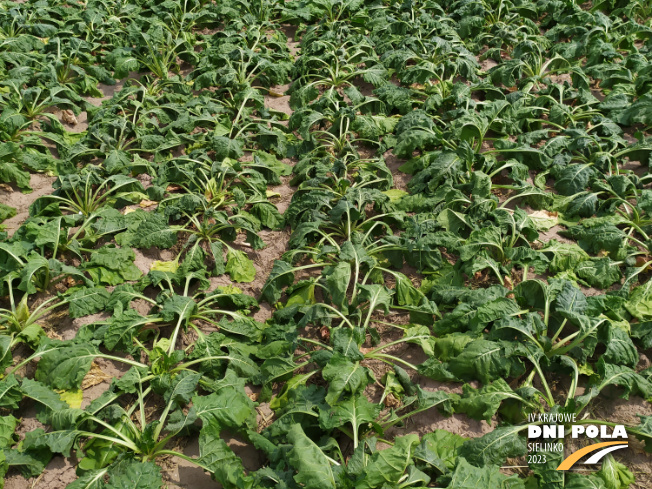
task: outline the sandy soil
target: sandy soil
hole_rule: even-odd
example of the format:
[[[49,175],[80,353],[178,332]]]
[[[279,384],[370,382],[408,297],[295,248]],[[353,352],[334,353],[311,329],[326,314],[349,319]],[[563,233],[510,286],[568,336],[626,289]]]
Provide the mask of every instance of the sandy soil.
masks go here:
[[[413,176],[399,171],[399,167],[405,164],[406,160],[398,158],[390,152],[386,152],[383,156],[386,164],[390,171],[391,171],[394,183],[394,188],[405,191],[408,191],[407,185]]]
[[[56,177],[39,174],[32,174],[30,178],[30,185],[33,190],[31,193],[23,193],[14,186],[4,185],[0,186],[0,202],[16,209],[16,216],[6,220],[2,224],[11,236],[20,225],[26,220],[29,215],[28,208],[39,197],[52,193],[52,185]]]
[[[77,477],[72,459],[67,459],[62,456],[57,456],[52,459],[43,472],[39,477],[27,480],[11,469],[5,480],[4,489],[53,489],[64,488],[69,484],[77,479]]]
[[[82,111],[79,115],[75,116],[70,110],[54,110],[53,113],[62,123],[64,127],[68,132],[75,133],[81,133],[87,130],[88,126],[87,117],[88,115],[86,111]]]
[[[265,101],[265,106],[273,110],[281,112],[289,116],[293,112],[289,104],[290,96],[285,94],[290,87],[291,86],[288,84],[270,87],[270,92],[276,95],[267,95],[264,97]],[[286,120],[280,122],[287,127],[288,121]]]
[[[170,457],[163,461],[162,466],[162,473],[168,489],[195,489],[199,488],[214,489],[222,488],[220,484],[212,479],[209,474],[205,472],[200,468],[179,457]],[[188,440],[186,446],[180,447],[184,454],[193,457],[199,457],[199,450],[198,437],[194,437]]]

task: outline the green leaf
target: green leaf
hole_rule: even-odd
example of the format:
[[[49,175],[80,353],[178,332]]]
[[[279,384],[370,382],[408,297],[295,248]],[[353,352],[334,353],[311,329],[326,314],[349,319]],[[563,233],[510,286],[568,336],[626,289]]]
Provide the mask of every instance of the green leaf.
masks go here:
[[[497,466],[491,465],[480,468],[472,465],[463,458],[461,458],[450,478],[450,482],[444,487],[447,489],[477,489],[481,488],[504,489],[525,489],[523,481],[519,479],[517,475],[507,476],[501,473]]]
[[[288,461],[298,472],[294,477],[295,481],[300,484],[306,489],[336,489],[337,485],[335,479],[331,466],[331,463],[319,447],[309,438],[305,434],[300,424],[293,424],[288,433],[288,439],[292,446],[292,450],[288,453]]]
[[[172,406],[171,410],[182,407],[188,404],[193,394],[195,393],[198,382],[201,377],[201,373],[194,373],[186,371],[183,371],[174,378],[174,383],[173,387],[164,393],[164,399],[167,405]]]
[[[216,160],[220,161],[226,158],[238,159],[243,155],[242,142],[239,140],[234,140],[221,136],[213,136],[212,141],[212,148],[215,152],[215,156]]]
[[[420,441],[417,435],[412,435],[394,438],[394,445],[387,449],[378,451],[373,454],[371,460],[366,469],[366,476],[364,480],[355,487],[362,489],[370,489],[384,486],[384,484],[398,484],[410,463],[411,465],[413,452]]]
[[[573,270],[582,262],[589,259],[589,255],[584,250],[574,243],[569,244],[557,242],[555,239],[548,242],[546,247],[539,250],[543,253],[548,254],[552,254],[552,258],[550,262],[549,269],[552,274],[556,274],[568,270]]]
[[[273,230],[282,229],[285,223],[282,216],[274,205],[267,203],[261,203],[252,205],[251,213],[258,218],[263,226]]]
[[[588,164],[571,164],[552,174],[556,177],[555,188],[561,195],[570,196],[585,190],[588,185],[589,179],[594,172],[592,167]]]
[[[605,289],[621,279],[621,273],[618,264],[607,258],[599,258],[601,259],[587,260],[582,262],[574,269],[577,276],[585,281],[591,286]]]
[[[464,384],[462,397],[455,405],[455,412],[465,413],[471,417],[478,420],[483,419],[489,423],[492,417],[499,408],[503,400],[510,398],[522,400],[509,386],[505,380],[501,378],[496,380],[490,384],[488,384],[479,389],[474,388],[468,384]]]
[[[133,233],[129,233],[129,244],[137,248],[145,248],[156,247],[160,249],[166,249],[170,248],[176,244],[177,238],[176,230],[172,229],[168,224],[167,218],[163,214],[148,213],[146,218],[141,222]]]
[[[376,139],[392,132],[400,119],[393,117],[389,117],[378,115],[360,115],[355,118],[352,126],[352,130],[357,132],[361,138],[370,139]]]
[[[333,352],[344,356],[353,362],[363,360],[364,356],[359,350],[359,348],[365,340],[364,331],[360,328],[338,327],[331,329],[331,342],[333,346]]]
[[[367,423],[375,423],[381,411],[381,405],[369,402],[363,394],[359,394],[336,404],[328,410],[321,410],[319,418],[320,426],[324,429],[330,430],[337,427],[343,426],[348,423],[352,426],[356,439],[361,425]]]
[[[528,460],[528,465],[534,474],[534,478],[538,481],[538,487],[542,488],[546,487],[555,488],[559,488],[568,487],[568,485],[564,486],[564,482],[568,475],[566,472],[556,470],[564,458],[564,452],[557,452],[541,450],[536,452],[546,458],[544,463],[539,459]]]
[[[414,286],[407,276],[401,273],[397,272],[395,273],[396,283],[395,287],[396,291],[396,298],[399,306],[419,306],[425,297],[423,293],[414,287]]]
[[[111,294],[103,287],[95,287],[93,288],[71,288],[66,295],[66,299],[69,304],[69,313],[72,318],[77,318],[97,313],[105,308],[108,303]]]
[[[76,480],[66,486],[66,489],[104,489],[104,480],[108,469],[90,471],[81,476]]]
[[[573,226],[564,231],[560,231],[561,235],[577,240],[579,245],[585,250],[594,253],[598,253],[603,250],[607,251],[611,253],[616,253],[624,244],[626,237],[625,233],[612,224],[599,222],[594,224],[583,222],[583,225]]]
[[[519,435],[520,432],[524,430],[523,426],[498,427],[492,431],[480,437],[471,439],[466,441],[459,450],[459,455],[474,465],[480,467],[488,465],[502,465],[508,457],[519,457],[526,454],[527,450],[526,441],[525,437]]]
[[[313,306],[317,301],[315,297],[316,282],[312,281],[299,282],[299,283],[292,287],[292,291],[288,290],[290,296],[283,307],[288,308],[294,306]]]
[[[292,285],[294,281],[294,276],[293,267],[285,261],[279,260],[275,260],[271,271],[262,289],[261,294],[262,298],[270,304],[275,304],[280,299],[282,292],[282,288]]]
[[[628,105],[626,109],[621,112],[614,120],[620,124],[626,126],[631,126],[636,123],[639,123],[648,126],[652,124],[652,96],[649,94],[645,94],[633,103]]]
[[[223,244],[218,241],[214,241],[216,242],[211,242],[210,247],[211,254],[215,262],[215,267],[212,273],[215,277],[221,275],[225,273],[225,266],[223,254]]]
[[[473,341],[466,346],[461,354],[451,359],[448,365],[450,372],[462,379],[478,379],[484,383],[488,383],[499,378],[506,378],[512,376],[518,376],[524,373],[524,367],[517,359],[509,357],[514,350],[514,345],[504,342],[494,342],[480,339]]]
[[[373,311],[380,307],[384,310],[385,314],[389,314],[389,308],[391,304],[393,292],[385,286],[377,284],[373,284],[369,285],[359,284],[359,302],[369,301],[369,311]]]
[[[325,400],[331,405],[335,404],[343,392],[348,392],[355,394],[364,389],[369,382],[373,381],[372,373],[367,368],[362,366],[359,362],[352,362],[343,355],[336,353],[331,358],[322,372],[323,377],[329,384],[328,393]]]
[[[6,458],[6,464],[11,467],[17,467],[24,478],[38,477],[43,471],[52,458],[52,454],[47,447],[40,449],[29,449],[24,451],[20,451],[16,448],[4,450],[4,458]],[[28,443],[32,435],[31,432],[26,434],[26,440],[23,444]],[[37,435],[43,430],[40,430]]]
[[[564,281],[561,289],[556,297],[555,304],[556,311],[564,312],[582,314],[586,311],[588,304],[585,296],[578,288],[568,281]]]
[[[652,416],[647,416],[639,414],[640,424],[635,427],[634,431],[636,437],[645,443],[645,451],[649,453],[652,452]]]
[[[143,326],[148,323],[152,319],[140,315],[134,309],[128,309],[122,312],[121,308],[116,308],[113,314],[109,320],[108,327],[104,334],[104,345],[110,350],[118,349],[124,351],[129,351],[134,347],[133,339],[140,331]]]
[[[428,433],[422,437],[420,446],[415,451],[415,458],[423,461],[427,463],[435,462],[438,469],[443,472],[447,469],[452,470],[457,463],[458,457],[458,449],[469,439],[442,429],[438,429]]]
[[[82,268],[88,272],[95,283],[111,285],[116,285],[126,281],[130,281],[137,280],[142,274],[134,263],[135,257],[133,250],[126,248],[117,248],[109,246],[105,246],[91,253],[90,260],[82,265]]]
[[[197,305],[192,297],[183,296],[175,294],[164,301],[160,309],[161,316],[165,321],[170,322],[181,321],[182,323],[187,321],[197,309]]]
[[[51,345],[59,347],[54,350],[45,353],[41,358],[38,364],[35,376],[36,380],[51,386],[55,389],[68,390],[79,389],[84,378],[89,371],[94,358],[98,355],[98,350],[90,343],[78,344],[64,343]]]
[[[118,379],[115,379],[113,382],[117,390],[126,393],[135,394],[138,390],[138,385],[142,383],[142,379],[147,375],[148,369],[144,367],[140,367],[132,366],[129,370]]]
[[[274,156],[266,152],[262,151],[255,151],[253,154],[254,161],[257,165],[261,165],[267,169],[271,170],[278,176],[286,176],[292,174],[292,166],[287,164],[280,161]]]
[[[246,480],[245,471],[240,458],[236,456],[226,443],[226,442],[219,437],[219,427],[212,423],[207,423],[202,428],[199,439],[200,451],[199,463],[213,473],[212,476],[215,480],[219,481],[225,489],[234,489],[244,487],[251,487],[251,482],[247,484]]]
[[[602,461],[602,467],[596,474],[603,480],[607,489],[628,489],[635,481],[635,476],[625,465],[615,460],[613,456],[609,454]]]
[[[39,419],[43,421],[48,421],[51,414],[58,411],[67,409],[68,405],[52,389],[40,382],[29,379],[23,379],[21,389],[24,395],[40,403],[46,410],[45,412],[39,414]]]
[[[244,380],[228,370],[223,380],[219,381],[213,386],[217,392],[204,396],[195,395],[192,399],[193,405],[192,409],[205,425],[209,423],[221,429],[228,428],[237,431],[247,427],[254,430],[256,423],[254,404],[244,391]]]
[[[0,203],[0,223],[16,215],[16,209],[7,205]]]
[[[606,363],[605,358],[600,358],[597,363],[597,371],[598,375],[592,378],[588,388],[583,395],[576,397],[576,405],[578,409],[583,408],[603,390],[606,386],[613,385],[623,387],[624,391],[621,397],[627,400],[632,393],[646,399],[652,398],[652,382],[651,382],[630,368],[625,366]]]
[[[641,321],[649,320],[652,319],[652,281],[647,281],[646,283],[635,288],[630,295],[629,300],[625,303],[625,307],[630,314]]]
[[[141,462],[126,459],[113,466],[109,472],[109,479],[105,486],[105,489],[161,489],[163,485],[160,469],[154,462]]]
[[[253,263],[244,252],[237,250],[230,250],[227,254],[227,259],[225,271],[229,274],[232,280],[242,283],[248,283],[253,281],[256,275],[256,271]]]
[[[15,433],[15,430],[18,424],[18,419],[10,415],[5,416],[0,416],[0,448],[8,448],[12,446],[17,441],[17,437]]]
[[[124,453],[124,448],[106,439],[94,438],[84,443],[84,452],[85,456],[80,461],[78,466],[80,471],[94,471],[108,466],[115,461],[120,454]],[[121,420],[116,423],[112,427],[124,434],[128,434],[128,426]],[[103,430],[102,434],[108,436],[112,436],[116,434],[108,430]]]
[[[0,369],[4,370],[13,362],[12,349],[14,340],[11,336],[0,336]],[[36,325],[32,325],[22,330],[29,329],[31,333],[38,333],[34,336],[20,336],[20,338],[28,342],[28,344],[37,345],[39,336],[43,334],[42,330],[43,329]],[[36,342],[32,342],[32,340],[36,340]],[[37,326],[34,328],[31,326]],[[37,330],[40,330],[40,333]]]
[[[17,409],[19,403],[23,397],[19,383],[14,374],[11,374],[0,381],[0,407],[11,409]]]
[[[70,451],[79,433],[74,430],[66,430],[46,432],[40,428],[27,433],[24,441],[23,446],[27,452],[34,451],[35,453],[44,449],[48,449],[51,453],[60,453],[67,457],[70,457]]]
[[[629,323],[625,321],[621,323],[609,322],[603,325],[602,329],[599,333],[599,340],[606,346],[606,350],[602,357],[606,362],[614,364],[624,365],[635,368],[639,361],[639,355],[637,350],[629,335]]]
[[[418,366],[418,372],[426,377],[439,382],[454,382],[461,381],[457,377],[448,370],[448,363],[443,362],[436,358],[430,357],[423,363]]]
[[[348,310],[348,303],[346,293],[348,289],[352,274],[351,269],[351,265],[347,262],[341,261],[332,266],[328,266],[323,269],[322,276],[326,283],[327,290],[335,306],[344,311]]]
[[[13,162],[3,162],[0,166],[0,182],[11,183],[15,183],[19,188],[25,192],[31,192],[32,190],[30,186],[30,174],[22,169],[20,164]]]

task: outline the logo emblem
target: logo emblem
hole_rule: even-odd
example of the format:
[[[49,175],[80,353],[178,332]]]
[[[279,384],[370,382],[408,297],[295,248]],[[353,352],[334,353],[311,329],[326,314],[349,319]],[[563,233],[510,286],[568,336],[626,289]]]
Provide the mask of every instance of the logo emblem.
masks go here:
[[[569,455],[557,468],[557,470],[568,470],[579,460],[587,454],[598,451],[583,463],[585,464],[596,464],[606,455],[611,452],[628,446],[628,442],[617,441],[612,442],[606,442],[589,445]]]
[[[586,424],[577,421],[576,414],[540,414],[537,421],[536,415],[529,415],[528,436],[528,464],[541,464],[546,463],[548,454],[556,452],[561,455],[564,451],[564,440],[569,434],[571,439],[576,440],[583,437],[593,440],[597,438],[600,442],[591,444],[575,451],[566,457],[558,466],[556,470],[564,471],[569,470],[584,457],[590,455],[582,464],[597,464],[608,454],[617,450],[628,447],[628,439],[625,426],[604,422],[594,421],[595,424]],[[601,442],[605,439],[610,439],[615,441]]]

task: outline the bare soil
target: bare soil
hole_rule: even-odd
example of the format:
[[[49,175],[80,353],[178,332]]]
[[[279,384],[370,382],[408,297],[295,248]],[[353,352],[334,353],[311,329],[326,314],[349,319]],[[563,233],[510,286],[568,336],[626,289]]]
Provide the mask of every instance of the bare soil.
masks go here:
[[[10,470],[6,477],[4,489],[55,489],[64,488],[77,479],[77,477],[72,459],[68,459],[59,455],[53,458],[39,477],[27,480],[13,469]]]
[[[16,208],[16,216],[6,220],[2,224],[11,236],[29,216],[29,206],[39,197],[52,193],[52,185],[57,177],[40,174],[32,174],[30,178],[30,185],[33,190],[31,193],[24,193],[14,186],[6,185],[0,185],[0,203]]]

